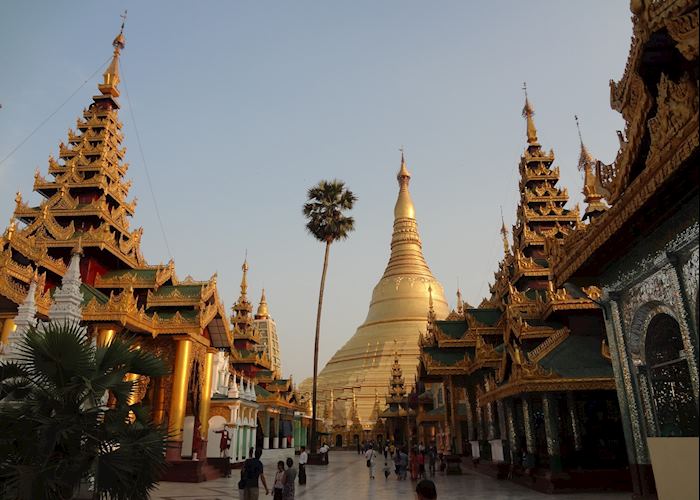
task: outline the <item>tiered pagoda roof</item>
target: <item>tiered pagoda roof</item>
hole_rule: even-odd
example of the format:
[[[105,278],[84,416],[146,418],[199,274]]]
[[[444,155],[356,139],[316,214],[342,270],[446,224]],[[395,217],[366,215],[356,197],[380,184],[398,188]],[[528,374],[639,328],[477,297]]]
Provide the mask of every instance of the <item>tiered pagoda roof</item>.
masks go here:
[[[140,246],[143,228],[130,228],[130,220],[135,211],[136,201],[127,199],[132,182],[124,178],[129,166],[124,161],[126,150],[123,146],[122,124],[119,119],[119,57],[125,45],[124,35],[120,32],[113,42],[113,56],[92,103],[84,110],[74,129],[68,131],[67,140],[59,145],[58,159],[49,156],[48,178],[36,171],[33,189],[43,199],[37,204],[28,203],[19,192],[15,200],[15,210],[9,226],[0,238],[0,310],[11,313],[24,299],[35,271],[38,275],[35,300],[38,314],[44,317],[48,314],[52,291],[65,275],[72,248],[80,245],[83,255],[80,268],[84,301],[83,318],[86,322],[118,324],[129,331],[146,333],[153,336],[165,334],[190,334],[215,347],[224,347],[231,344],[232,339],[217,291],[215,274],[207,281],[177,280],[173,260],[166,265],[148,265],[142,255]]]

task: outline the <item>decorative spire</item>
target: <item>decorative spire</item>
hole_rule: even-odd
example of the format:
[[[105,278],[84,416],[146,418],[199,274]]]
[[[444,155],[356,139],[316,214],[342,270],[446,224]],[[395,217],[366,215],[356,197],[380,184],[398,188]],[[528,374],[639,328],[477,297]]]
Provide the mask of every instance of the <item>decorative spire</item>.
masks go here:
[[[527,141],[530,146],[539,146],[537,135],[537,131],[535,126],[533,117],[534,115],[534,110],[531,105],[528,98],[527,90],[527,86],[525,82],[523,84],[523,88],[525,95],[525,104],[522,112],[522,116],[526,118],[527,126]]]
[[[501,208],[501,214],[502,224],[500,232],[502,236],[503,246],[505,255],[508,255],[510,247],[508,238],[509,234],[507,228],[506,228],[503,216],[502,207]]]
[[[77,244],[73,249],[71,259],[67,270],[62,279],[61,286],[57,288],[53,296],[54,302],[51,307],[48,315],[51,322],[58,322],[79,323],[82,319],[82,306],[83,296],[81,288],[82,284],[80,269],[80,262],[82,255],[82,241],[79,237]]]
[[[409,193],[409,186],[411,175],[407,169],[403,148],[400,148],[401,154],[401,162],[400,169],[397,175],[397,179],[399,184],[399,196],[395,208],[395,219],[406,218],[415,219],[415,209]]]
[[[243,272],[240,286],[241,294],[241,299],[245,300],[247,297],[247,274],[249,267],[247,261],[247,254],[241,267]]]
[[[109,65],[103,74],[103,83],[98,86],[100,93],[114,97],[119,97],[119,92],[117,87],[120,81],[119,72],[119,58],[121,50],[125,47],[125,38],[123,33],[126,17],[126,11],[121,15],[122,19],[121,29],[119,33],[115,38],[112,43],[114,50],[112,59]]]
[[[265,291],[263,287],[259,306],[256,315],[256,319],[260,319],[269,318],[268,305],[266,301]]]
[[[26,334],[29,329],[37,326],[37,321],[36,314],[37,310],[35,300],[38,278],[35,270],[34,276],[31,280],[27,295],[23,302],[18,307],[18,314],[14,319],[15,329],[10,334],[7,340],[7,345],[0,345],[0,359],[7,361],[18,360],[20,356],[18,348],[18,343]]]
[[[457,290],[457,311],[459,314],[463,314],[464,310],[464,303],[463,303],[461,290],[459,287]]]
[[[430,284],[428,287],[429,297],[429,301],[428,306],[429,304],[429,315],[432,317],[434,314],[434,307],[432,291],[432,287]],[[396,347],[396,339],[394,339],[394,343]]]
[[[584,184],[582,193],[584,194],[584,201],[587,205],[584,214],[583,219],[592,219],[596,216],[604,212],[609,208],[607,204],[603,199],[605,196],[609,196],[609,191],[602,186],[599,179],[600,171],[599,162],[592,157],[583,142],[578,116],[574,115],[580,142],[580,155],[578,165],[578,169],[584,172]],[[592,171],[595,167],[596,172]]]

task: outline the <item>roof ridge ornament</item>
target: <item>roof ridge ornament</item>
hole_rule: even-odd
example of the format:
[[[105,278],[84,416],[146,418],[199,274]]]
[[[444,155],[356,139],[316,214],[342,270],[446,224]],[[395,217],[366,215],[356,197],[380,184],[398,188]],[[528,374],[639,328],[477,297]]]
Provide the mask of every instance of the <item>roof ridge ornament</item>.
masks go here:
[[[523,89],[525,97],[525,103],[522,112],[522,116],[526,118],[527,128],[527,141],[530,146],[539,146],[537,135],[537,131],[535,126],[533,117],[535,113],[533,108],[529,101],[527,90],[527,85],[524,81],[522,89]]]

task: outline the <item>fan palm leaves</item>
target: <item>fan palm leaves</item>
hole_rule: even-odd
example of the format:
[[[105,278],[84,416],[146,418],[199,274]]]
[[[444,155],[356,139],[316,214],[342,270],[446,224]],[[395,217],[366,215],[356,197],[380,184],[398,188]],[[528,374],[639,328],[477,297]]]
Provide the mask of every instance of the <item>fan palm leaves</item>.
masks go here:
[[[76,324],[59,324],[51,323],[28,331],[17,347],[18,360],[0,364],[0,497],[11,499],[74,499],[82,482],[93,481],[93,498],[132,499],[146,499],[163,470],[166,432],[151,422],[148,410],[140,404],[130,404],[131,397],[137,388],[137,381],[126,378],[127,373],[154,378],[166,375],[166,369],[160,359],[138,347],[133,339],[116,338],[106,346],[94,346],[82,328]]]
[[[307,220],[306,227],[307,231],[319,241],[325,243],[325,251],[317,311],[314,350],[314,367],[313,374],[312,407],[311,449],[315,453],[316,447],[316,420],[318,357],[322,304],[328,265],[330,247],[333,242],[346,239],[354,229],[354,218],[343,213],[352,209],[358,198],[344,185],[343,181],[335,180],[329,181],[323,180],[307,190],[307,201],[303,206],[303,213]]]

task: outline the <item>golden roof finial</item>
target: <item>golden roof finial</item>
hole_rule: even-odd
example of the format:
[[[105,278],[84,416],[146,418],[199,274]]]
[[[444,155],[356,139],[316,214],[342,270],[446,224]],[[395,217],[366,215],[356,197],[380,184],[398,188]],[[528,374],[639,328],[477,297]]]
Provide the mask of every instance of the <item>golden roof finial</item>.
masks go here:
[[[119,93],[117,86],[120,80],[119,75],[119,58],[121,50],[125,47],[125,38],[123,34],[127,11],[125,10],[121,16],[122,20],[120,31],[114,39],[112,43],[114,50],[112,59],[109,65],[103,74],[103,83],[98,86],[99,90],[105,95],[110,95],[114,97],[118,97]]]
[[[504,221],[502,209],[502,205],[501,208],[501,214],[502,224],[500,232],[502,236],[503,245],[504,249],[504,253],[507,255],[509,252],[510,245],[509,244],[508,236],[509,234]]]
[[[526,82],[523,82],[523,88],[525,96],[525,104],[522,112],[522,116],[526,118],[527,124],[527,140],[528,144],[534,146],[539,145],[537,135],[537,131],[535,126],[533,117],[534,115],[534,110],[529,102],[527,91],[527,87]]]
[[[584,201],[587,205],[583,219],[591,218],[605,211],[609,208],[603,198],[610,195],[609,191],[600,183],[600,162],[597,162],[588,151],[583,142],[578,117],[574,115],[580,141],[581,150],[578,165],[579,171],[584,171],[584,185],[583,187]],[[596,172],[592,171],[594,166],[596,167]]]
[[[458,286],[456,296],[457,294],[457,312],[460,314],[464,313],[463,312],[463,303],[461,290]]]
[[[266,301],[265,290],[263,287],[259,305],[256,316],[263,318],[268,318],[269,316],[268,305]]]
[[[82,239],[82,237],[83,236],[79,237],[77,242],[76,244],[73,248],[71,252],[71,255],[78,255],[82,256],[83,254]]]
[[[241,292],[241,298],[245,299],[247,295],[247,272],[249,268],[247,261],[247,249],[246,251],[246,256],[242,265],[241,268],[243,272],[240,286]]]
[[[428,289],[429,295],[429,311],[431,314],[434,313],[434,307],[432,291],[432,287],[429,283]],[[393,341],[396,342],[396,340]]]
[[[411,175],[407,169],[403,147],[401,147],[401,164],[400,169],[397,175],[397,179],[399,184],[399,195],[395,207],[395,219],[406,218],[415,219],[415,209],[409,193],[409,186]]]
[[[574,115],[580,142],[580,155],[578,165],[578,170],[583,171],[589,170],[593,162],[593,158],[588,151],[583,141],[578,117],[577,115]]]

